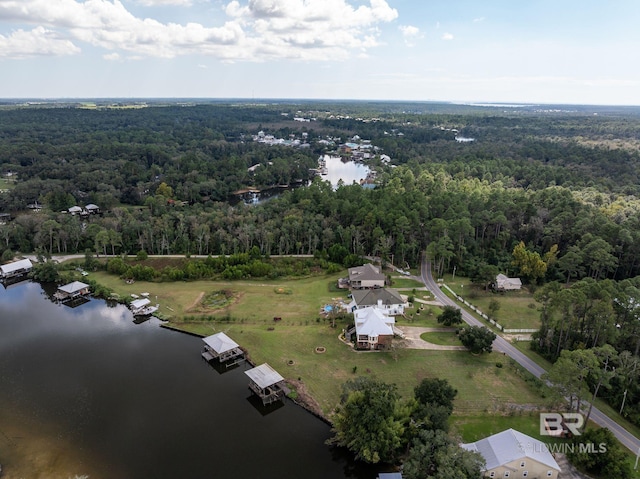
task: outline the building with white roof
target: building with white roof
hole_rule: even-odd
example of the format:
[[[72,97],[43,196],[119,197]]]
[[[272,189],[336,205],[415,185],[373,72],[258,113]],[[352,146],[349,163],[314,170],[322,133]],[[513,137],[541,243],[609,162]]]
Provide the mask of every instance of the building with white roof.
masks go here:
[[[0,266],[0,279],[4,280],[23,275],[27,273],[32,269],[33,265],[29,259],[23,259]]]
[[[509,429],[473,443],[460,445],[464,449],[477,452],[486,460],[484,477],[495,478],[546,478],[557,479],[561,470],[545,443],[512,429]]]
[[[394,318],[387,315],[386,311],[375,307],[367,307],[354,310],[355,334],[355,345],[357,349],[388,349],[391,345],[394,334],[394,328],[395,322]],[[353,329],[346,334],[353,334]]]

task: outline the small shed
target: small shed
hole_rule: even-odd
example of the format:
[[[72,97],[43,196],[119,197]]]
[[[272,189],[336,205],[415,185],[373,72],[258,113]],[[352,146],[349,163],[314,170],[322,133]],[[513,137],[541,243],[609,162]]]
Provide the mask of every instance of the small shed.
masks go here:
[[[59,287],[54,295],[57,300],[62,301],[62,302],[78,298],[82,296],[90,294],[89,285],[78,281],[73,282]]]
[[[250,379],[249,387],[262,401],[264,405],[283,399],[289,391],[284,384],[284,378],[267,363],[266,363],[244,372]]]
[[[203,338],[205,345],[202,352],[202,356],[205,360],[209,361],[216,358],[220,363],[227,363],[227,367],[237,364],[245,359],[244,356],[244,352],[237,343],[227,336],[223,331],[210,336]]]
[[[27,273],[32,269],[33,265],[29,259],[23,259],[0,266],[0,279],[4,280],[20,276]]]
[[[79,214],[83,211],[82,208],[76,205],[71,207],[68,210],[69,213],[73,215],[78,214]]]

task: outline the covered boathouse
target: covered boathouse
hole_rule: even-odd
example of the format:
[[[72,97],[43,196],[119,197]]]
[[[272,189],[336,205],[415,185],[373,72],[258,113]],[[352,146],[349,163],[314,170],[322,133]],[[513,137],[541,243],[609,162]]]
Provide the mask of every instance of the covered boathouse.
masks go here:
[[[245,371],[245,373],[250,379],[249,388],[262,400],[263,406],[279,400],[283,400],[289,391],[284,382],[284,378],[267,363],[263,364],[252,369]]]
[[[221,364],[225,363],[228,368],[245,360],[245,354],[238,344],[230,338],[223,332],[220,332],[210,336],[203,338],[205,345],[202,352],[202,357],[208,362],[216,358]]]
[[[73,300],[89,294],[90,292],[90,285],[77,281],[73,282],[59,287],[54,295],[55,299],[61,302],[64,302]]]
[[[28,259],[23,259],[0,266],[0,280],[7,280],[21,276],[26,274],[31,271],[32,267],[33,267],[32,262]]]

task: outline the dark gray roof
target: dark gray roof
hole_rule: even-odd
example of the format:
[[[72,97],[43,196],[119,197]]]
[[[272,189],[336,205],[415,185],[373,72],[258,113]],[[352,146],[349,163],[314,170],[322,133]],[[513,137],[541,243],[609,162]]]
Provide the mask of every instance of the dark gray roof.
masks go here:
[[[378,268],[369,263],[362,266],[354,267],[349,269],[349,276],[350,280],[373,280],[386,279],[385,275],[379,272]]]
[[[356,290],[352,291],[352,297],[358,306],[373,306],[377,305],[379,300],[381,300],[383,305],[401,304],[405,303],[401,296],[396,290],[385,288],[378,288],[380,289],[360,290]]]

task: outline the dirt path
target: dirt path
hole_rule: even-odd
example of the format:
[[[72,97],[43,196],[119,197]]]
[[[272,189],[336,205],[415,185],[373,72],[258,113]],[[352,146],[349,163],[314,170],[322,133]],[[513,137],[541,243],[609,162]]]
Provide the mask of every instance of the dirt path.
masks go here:
[[[185,309],[185,312],[190,312],[199,305],[205,294],[205,292],[200,292],[196,299],[194,301],[189,307]]]
[[[426,332],[448,332],[454,330],[450,328],[435,328],[411,326],[396,326],[396,328],[401,330],[406,337],[398,343],[409,349],[436,350],[452,350],[457,351],[466,350],[465,346],[459,345],[461,346],[438,345],[423,340],[420,336]]]

